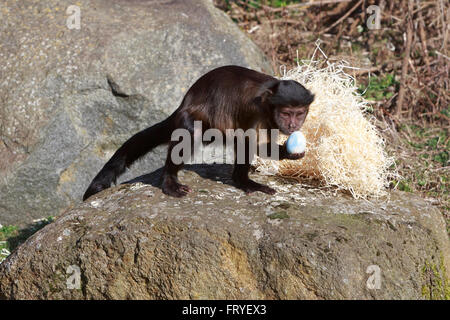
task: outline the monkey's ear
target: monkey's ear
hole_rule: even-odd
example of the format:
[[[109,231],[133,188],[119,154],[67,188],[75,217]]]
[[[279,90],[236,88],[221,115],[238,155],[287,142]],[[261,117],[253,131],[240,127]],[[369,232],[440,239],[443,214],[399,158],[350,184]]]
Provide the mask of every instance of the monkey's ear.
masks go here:
[[[264,104],[270,96],[277,92],[278,87],[280,83],[280,81],[275,79],[274,80],[270,80],[264,83],[260,88],[257,93],[256,97],[254,98],[254,102],[258,104]]]

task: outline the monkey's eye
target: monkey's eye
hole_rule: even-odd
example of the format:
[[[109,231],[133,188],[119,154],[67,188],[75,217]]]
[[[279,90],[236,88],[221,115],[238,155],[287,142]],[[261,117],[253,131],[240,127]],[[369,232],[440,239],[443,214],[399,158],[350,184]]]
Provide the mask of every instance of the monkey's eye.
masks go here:
[[[290,114],[286,112],[282,112],[279,114],[283,117],[290,117]]]

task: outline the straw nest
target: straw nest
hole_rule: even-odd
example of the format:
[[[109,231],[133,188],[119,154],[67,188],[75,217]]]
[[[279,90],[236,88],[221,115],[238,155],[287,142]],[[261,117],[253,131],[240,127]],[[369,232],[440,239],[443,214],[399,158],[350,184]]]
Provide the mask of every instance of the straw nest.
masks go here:
[[[350,67],[344,62],[332,63],[328,61],[314,61],[315,52],[311,61],[299,63],[297,67],[285,73],[282,79],[292,79],[298,81],[315,94],[315,99],[310,108],[309,113],[301,130],[306,138],[307,144],[305,157],[299,160],[290,160],[274,161],[257,158],[256,163],[257,171],[266,174],[275,174],[287,177],[300,178],[304,177],[318,179],[324,186],[331,186],[347,190],[356,198],[364,198],[383,195],[389,183],[389,178],[396,175],[394,171],[389,169],[394,162],[392,158],[387,156],[384,147],[384,142],[373,122],[373,118],[365,116],[365,112],[369,106],[368,102],[357,92],[354,79],[344,71]],[[280,136],[279,143],[284,143],[286,136]],[[317,50],[323,53],[317,45]],[[318,67],[325,64],[324,68]]]

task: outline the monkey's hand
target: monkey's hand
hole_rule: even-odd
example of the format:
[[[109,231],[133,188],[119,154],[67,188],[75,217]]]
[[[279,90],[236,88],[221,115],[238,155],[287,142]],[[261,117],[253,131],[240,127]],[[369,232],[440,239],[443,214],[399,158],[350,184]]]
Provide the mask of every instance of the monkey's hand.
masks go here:
[[[284,159],[294,160],[298,160],[304,157],[305,156],[305,152],[301,152],[303,153],[297,153],[287,154],[286,158]]]
[[[289,160],[298,160],[304,157],[305,156],[305,152],[299,153],[291,153],[287,152],[286,142],[284,145],[280,147],[280,151],[279,156],[280,154],[280,160],[288,159]]]

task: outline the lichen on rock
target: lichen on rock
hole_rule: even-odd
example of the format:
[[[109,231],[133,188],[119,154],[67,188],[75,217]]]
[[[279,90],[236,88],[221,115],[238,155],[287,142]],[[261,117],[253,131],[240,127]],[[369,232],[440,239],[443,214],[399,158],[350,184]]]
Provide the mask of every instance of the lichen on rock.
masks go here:
[[[258,176],[253,177],[279,190],[275,196],[258,193],[248,196],[233,186],[229,178],[231,165],[187,166],[180,179],[195,191],[181,200],[168,197],[158,188],[159,171],[135,179],[136,184],[126,184],[105,190],[84,203],[70,209],[30,238],[0,265],[0,298],[9,299],[429,299],[431,292],[442,292],[449,280],[441,281],[440,288],[429,288],[429,270],[448,280],[450,245],[441,213],[422,199],[407,193],[393,192],[386,198],[371,201],[354,199],[348,195],[306,188],[288,181]],[[79,268],[79,289],[68,289],[67,281],[74,274],[66,272],[70,266]],[[371,286],[374,275],[380,276],[379,289]]]

